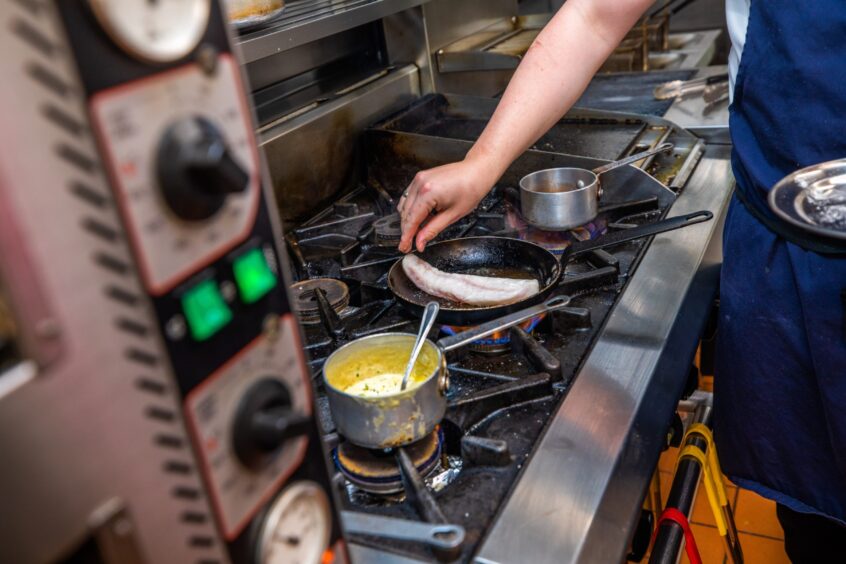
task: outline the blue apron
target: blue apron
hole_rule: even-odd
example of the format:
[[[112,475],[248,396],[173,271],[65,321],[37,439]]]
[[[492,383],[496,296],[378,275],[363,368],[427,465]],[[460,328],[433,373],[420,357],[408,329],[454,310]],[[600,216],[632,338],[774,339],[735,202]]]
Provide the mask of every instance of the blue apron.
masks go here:
[[[842,0],[752,0],[747,34],[730,113],[737,195],[730,205],[725,228],[715,392],[715,436],[725,472],[735,483],[801,512],[822,514],[846,523],[846,312],[846,258],[826,254],[827,250],[782,229],[766,206],[766,191],[780,179],[798,168],[846,156],[846,3]]]

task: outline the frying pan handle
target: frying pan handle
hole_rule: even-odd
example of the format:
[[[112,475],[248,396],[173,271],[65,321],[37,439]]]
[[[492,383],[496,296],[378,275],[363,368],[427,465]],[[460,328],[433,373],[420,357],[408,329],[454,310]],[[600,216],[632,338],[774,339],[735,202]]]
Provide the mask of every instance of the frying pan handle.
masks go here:
[[[509,328],[539,315],[559,310],[565,308],[570,302],[570,296],[556,296],[539,305],[533,306],[488,322],[463,332],[438,340],[437,344],[445,353],[462,347],[492,334]]]
[[[565,251],[566,257],[569,257],[644,237],[658,234],[707,221],[713,218],[713,213],[706,210],[702,210],[684,215],[666,219],[653,223],[606,234],[591,240],[581,241],[575,243]]]

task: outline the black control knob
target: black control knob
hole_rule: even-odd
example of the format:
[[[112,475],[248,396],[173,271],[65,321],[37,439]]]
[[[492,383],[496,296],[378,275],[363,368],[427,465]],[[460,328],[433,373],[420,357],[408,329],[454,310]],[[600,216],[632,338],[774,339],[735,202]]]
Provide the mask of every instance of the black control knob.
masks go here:
[[[222,207],[227,195],[242,192],[249,187],[250,175],[233,157],[221,132],[209,121],[199,116],[178,120],[167,128],[159,144],[157,158],[157,173],[162,195],[166,203],[178,217],[191,221],[199,221],[211,217]]]
[[[311,418],[306,415],[293,413],[290,394],[285,384],[273,378],[267,378],[259,381],[250,387],[241,401],[235,416],[233,432],[233,446],[235,454],[242,463],[249,468],[257,469],[264,465],[271,455],[281,447],[288,440],[307,433],[311,424]]]

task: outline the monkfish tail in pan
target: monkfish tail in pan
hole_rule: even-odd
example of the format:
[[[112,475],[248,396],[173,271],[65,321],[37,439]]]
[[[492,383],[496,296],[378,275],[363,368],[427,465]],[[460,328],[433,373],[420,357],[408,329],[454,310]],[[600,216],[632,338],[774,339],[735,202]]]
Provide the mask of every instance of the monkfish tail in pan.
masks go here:
[[[416,286],[428,294],[466,304],[482,306],[506,305],[530,298],[541,290],[537,279],[519,279],[491,277],[443,272],[414,255],[407,255],[402,260],[402,266],[405,273]]]

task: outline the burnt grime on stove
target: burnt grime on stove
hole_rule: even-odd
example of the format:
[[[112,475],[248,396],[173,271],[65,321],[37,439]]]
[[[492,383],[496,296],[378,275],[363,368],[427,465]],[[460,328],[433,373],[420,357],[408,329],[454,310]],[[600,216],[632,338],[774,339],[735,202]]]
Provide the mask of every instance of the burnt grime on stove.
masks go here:
[[[434,437],[425,438],[426,445],[415,444],[385,452],[372,452],[347,443],[336,433],[326,398],[318,384],[317,408],[336,466],[336,482],[344,509],[417,520],[440,521],[464,527],[466,538],[458,552],[438,554],[417,543],[355,536],[354,541],[424,560],[470,560],[513,486],[552,413],[562,401],[605,320],[642,255],[646,242],[639,240],[576,257],[567,267],[563,281],[554,294],[572,297],[568,309],[545,316],[532,327],[514,328],[496,337],[507,341],[501,354],[481,353],[469,347],[448,354],[450,382],[446,415]],[[415,172],[415,164],[398,159],[395,169],[380,168],[378,175],[367,175],[354,190],[309,221],[287,232],[286,241],[297,281],[293,294],[303,321],[307,353],[317,384],[322,364],[335,349],[356,338],[380,332],[416,332],[419,320],[397,303],[387,286],[387,272],[397,259],[395,201]],[[447,229],[439,239],[484,235],[530,236],[507,220],[511,203],[504,183],[486,197],[476,211]],[[614,230],[657,220],[665,214],[669,205],[656,198],[606,203],[600,214],[599,229],[576,236],[597,236],[603,229]],[[445,334],[437,324],[431,338]],[[335,279],[331,281],[305,282],[317,279]]]

